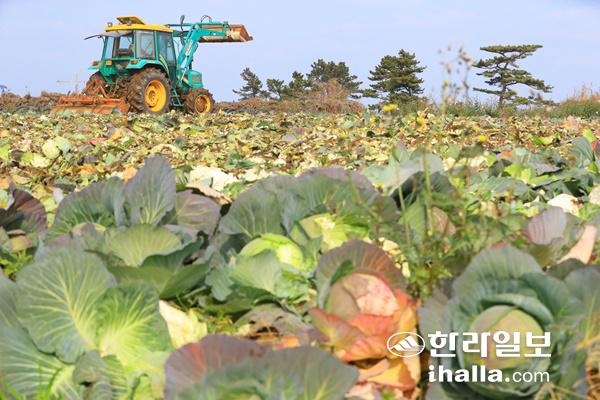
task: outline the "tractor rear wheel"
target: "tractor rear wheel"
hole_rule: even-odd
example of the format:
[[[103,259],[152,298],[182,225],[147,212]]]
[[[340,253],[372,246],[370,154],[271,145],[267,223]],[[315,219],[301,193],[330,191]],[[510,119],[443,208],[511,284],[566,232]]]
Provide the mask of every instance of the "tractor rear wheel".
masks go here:
[[[83,92],[86,94],[86,89],[93,89],[96,85],[104,87],[106,90],[106,80],[99,70],[98,72],[97,72],[91,75],[87,82]]]
[[[214,112],[216,108],[214,99],[212,95],[208,90],[204,89],[190,89],[184,96],[184,102],[185,108],[188,113],[195,114],[204,114]]]
[[[127,101],[135,111],[153,114],[161,114],[169,111],[171,96],[171,88],[169,80],[163,72],[154,68],[149,68],[141,71],[134,75],[130,81],[127,96]]]
[[[93,81],[98,80],[100,83],[105,84],[106,82],[106,80],[100,71],[98,71],[93,74],[92,74],[88,80],[88,84]]]

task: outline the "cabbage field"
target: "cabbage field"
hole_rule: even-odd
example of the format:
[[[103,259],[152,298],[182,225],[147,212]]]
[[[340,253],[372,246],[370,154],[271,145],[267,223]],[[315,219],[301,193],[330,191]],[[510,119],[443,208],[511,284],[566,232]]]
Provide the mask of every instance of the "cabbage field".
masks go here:
[[[454,117],[420,113],[404,116],[388,111],[378,114],[218,114],[197,117],[174,113],[158,116],[128,115],[90,116],[0,112],[0,399],[427,399],[431,400],[528,399],[591,399],[600,397],[600,274],[597,243],[600,220],[600,121],[530,117]],[[437,332],[551,332],[550,357],[478,358],[458,348],[456,358],[434,358],[430,346],[418,357],[399,357],[388,350],[388,338],[399,332],[415,332],[424,337]],[[429,364],[454,371],[479,366],[512,372],[547,372],[548,382],[430,382]]]

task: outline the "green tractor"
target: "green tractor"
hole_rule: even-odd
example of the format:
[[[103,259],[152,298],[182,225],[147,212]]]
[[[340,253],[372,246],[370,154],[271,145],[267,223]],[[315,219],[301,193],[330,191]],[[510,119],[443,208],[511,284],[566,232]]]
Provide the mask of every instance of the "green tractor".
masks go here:
[[[146,24],[141,18],[133,16],[117,17],[119,24],[108,23],[103,34],[91,36],[85,39],[98,37],[103,39],[103,53],[100,61],[94,61],[90,69],[96,71],[90,78],[81,95],[60,98],[58,105],[51,112],[58,112],[68,110],[106,114],[118,110],[122,112],[133,111],[154,114],[164,113],[174,108],[201,115],[215,110],[214,98],[203,85],[202,74],[191,69],[195,51],[200,43],[246,42],[253,40],[243,25],[231,25],[226,22],[214,22],[206,16],[196,23],[185,23],[183,15],[179,24],[153,25]]]

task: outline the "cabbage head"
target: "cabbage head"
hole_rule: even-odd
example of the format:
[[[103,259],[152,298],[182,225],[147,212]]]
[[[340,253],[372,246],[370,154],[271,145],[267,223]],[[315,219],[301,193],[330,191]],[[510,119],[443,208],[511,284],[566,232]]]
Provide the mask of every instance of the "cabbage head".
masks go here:
[[[429,389],[427,399],[520,399],[545,398],[541,393],[546,382],[517,382],[509,378],[515,372],[547,373],[552,385],[584,393],[586,389],[577,387],[584,359],[575,349],[579,323],[584,316],[584,306],[570,290],[566,283],[544,272],[532,256],[511,247],[484,250],[475,257],[461,276],[454,281],[449,298],[439,292],[427,301],[419,313],[421,333],[424,338],[438,331],[445,333],[459,333],[455,351],[450,351],[447,343],[440,353],[455,353],[455,358],[432,358],[437,371],[439,366],[454,371],[483,366],[488,370],[501,369],[504,382],[452,382],[434,383]],[[519,356],[513,358],[497,357],[495,341],[489,338],[488,354],[485,358],[478,352],[463,352],[463,345],[466,332],[488,333],[507,332],[513,337],[515,333],[520,334]],[[546,332],[551,334],[550,347],[542,347],[542,353],[551,354],[550,358],[525,356],[535,352],[526,346],[525,333],[541,336]]]
[[[334,248],[338,247],[351,240],[356,239],[360,240],[368,237],[369,229],[363,226],[346,223],[340,218],[336,218],[336,216],[328,213],[311,216],[300,220],[298,224],[310,239],[321,239],[321,251],[326,252]]]
[[[405,292],[405,281],[400,271],[383,250],[373,244],[357,241],[352,241],[321,256],[317,269],[317,287],[320,307],[309,309],[314,326],[321,332],[325,344],[343,361],[356,364],[361,370],[362,380],[380,387],[392,388],[407,393],[413,390],[419,382],[421,371],[419,357],[401,358],[394,356],[388,349],[388,339],[399,332],[416,332],[417,318],[415,300]]]
[[[312,269],[312,265],[306,263],[304,257],[302,250],[299,246],[290,239],[282,235],[267,233],[253,240],[243,247],[240,253],[241,256],[252,257],[264,251],[269,250],[273,251],[277,257],[279,261],[288,264],[301,271],[308,272]]]

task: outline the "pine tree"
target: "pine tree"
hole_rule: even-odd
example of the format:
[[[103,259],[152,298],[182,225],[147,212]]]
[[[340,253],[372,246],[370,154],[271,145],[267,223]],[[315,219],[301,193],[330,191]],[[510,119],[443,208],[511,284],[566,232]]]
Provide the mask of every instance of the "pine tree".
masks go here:
[[[499,109],[503,109],[506,104],[528,104],[544,102],[534,91],[546,93],[551,92],[552,87],[546,84],[543,80],[535,78],[527,71],[520,69],[516,62],[531,56],[534,52],[543,47],[540,45],[499,45],[493,46],[482,47],[481,50],[496,55],[491,58],[483,59],[474,64],[474,67],[484,70],[476,74],[488,79],[484,82],[491,86],[499,88],[497,90],[481,88],[475,88],[474,90],[480,92],[497,96]],[[532,90],[532,94],[528,97],[519,96],[517,91],[512,87],[516,85],[524,85],[528,87]]]
[[[335,80],[346,90],[350,93],[352,98],[358,98],[359,88],[362,82],[358,81],[358,77],[355,75],[351,75],[349,68],[344,61],[338,63],[331,61],[328,62],[322,59],[319,59],[311,65],[311,70],[307,77],[311,85],[311,88],[316,88],[320,84],[327,83],[331,80]]]
[[[305,78],[304,74],[299,72],[295,71],[292,74],[292,78],[290,82],[286,85],[285,90],[285,95],[291,97],[297,98],[302,97],[306,94],[310,86],[310,82]]]
[[[390,104],[399,104],[408,103],[416,101],[423,92],[422,86],[423,80],[416,75],[424,71],[427,67],[421,66],[415,55],[404,50],[400,50],[397,56],[388,55],[383,57],[380,62],[370,74],[369,80],[373,82],[368,89],[362,92],[367,97],[379,99]]]
[[[241,99],[246,99],[264,96],[263,83],[255,73],[250,70],[250,68],[245,68],[240,75],[245,83],[243,87],[239,90],[233,90],[233,92],[239,95]]]
[[[275,79],[267,79],[266,83],[269,96],[278,100],[284,97],[286,89],[285,83],[283,80]]]

